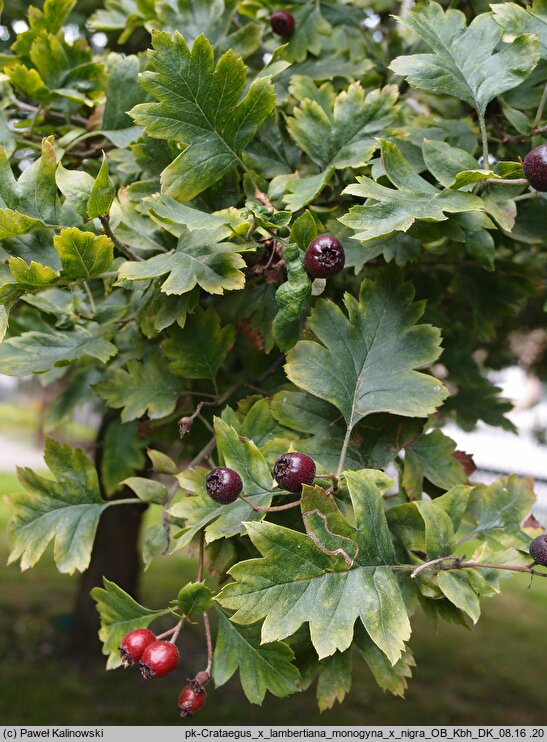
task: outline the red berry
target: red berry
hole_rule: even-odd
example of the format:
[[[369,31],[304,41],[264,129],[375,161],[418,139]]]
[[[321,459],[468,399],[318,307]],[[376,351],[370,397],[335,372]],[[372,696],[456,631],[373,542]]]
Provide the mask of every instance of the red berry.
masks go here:
[[[338,239],[332,235],[323,233],[310,242],[304,256],[304,265],[308,275],[312,278],[326,278],[337,274],[343,269],[345,262],[345,254],[342,245]]]
[[[157,640],[154,633],[147,629],[137,629],[128,633],[121,642],[119,649],[123,664],[127,667],[132,665],[139,661],[146,647]]]
[[[535,148],[528,153],[524,159],[523,164],[524,176],[535,190],[543,192],[547,192],[547,144],[543,144]]]
[[[272,13],[270,20],[270,24],[273,32],[280,36],[284,37],[289,36],[293,33],[295,25],[295,17],[288,11],[280,10]]]
[[[223,505],[233,503],[239,496],[243,488],[243,483],[238,473],[231,469],[223,467],[218,467],[209,472],[206,478],[206,488],[207,492],[212,499]]]
[[[295,452],[285,454],[278,458],[275,464],[273,472],[274,477],[278,484],[284,489],[293,493],[301,493],[303,484],[311,484],[315,478],[316,470],[316,465],[312,458],[302,453]]]
[[[174,670],[180,662],[180,655],[178,649],[172,642],[166,641],[154,641],[145,648],[140,661],[139,666],[142,676],[146,679],[151,679],[165,676]]]
[[[547,567],[547,533],[534,539],[531,543],[529,549],[530,554],[534,560],[535,564],[542,566]]]
[[[181,717],[189,717],[198,712],[203,705],[206,699],[206,692],[204,687],[194,680],[184,687],[179,696],[178,703],[178,707]]]

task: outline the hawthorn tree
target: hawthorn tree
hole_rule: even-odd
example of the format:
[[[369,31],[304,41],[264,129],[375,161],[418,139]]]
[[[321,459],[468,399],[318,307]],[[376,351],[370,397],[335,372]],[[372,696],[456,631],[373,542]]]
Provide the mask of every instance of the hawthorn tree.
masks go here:
[[[146,678],[174,670],[187,619],[202,620],[207,667],[184,668],[181,677],[197,673],[178,701],[183,717],[200,710],[210,678],[220,687],[237,671],[249,702],[305,690],[315,682],[321,710],[343,700],[350,686],[352,660],[366,662],[380,687],[402,697],[412,672],[411,621],[414,612],[468,626],[478,621],[481,599],[499,593],[502,578],[516,572],[540,576],[547,560],[545,538],[530,515],[534,499],[532,480],[511,475],[487,485],[469,483],[474,463],[441,429],[451,419],[469,431],[480,421],[510,430],[509,407],[486,373],[516,360],[543,372],[541,340],[546,209],[546,3],[413,3],[273,0],[105,0],[76,39],[68,42],[63,29],[76,3],[72,0],[46,0],[42,8],[29,7],[28,26],[1,57],[0,164],[0,373],[16,376],[34,374],[57,391],[46,415],[48,478],[27,468],[19,471],[22,493],[12,496],[11,561],[32,568],[52,541],[59,571],[88,570],[97,528],[110,517],[110,540],[136,539],[142,505],[162,514],[142,535],[143,561],[184,549],[197,556],[197,576],[164,606],[146,608],[111,579],[93,590],[108,669],[138,662]],[[56,429],[86,403],[103,414],[95,461],[55,439]],[[118,49],[133,42],[134,55],[98,49],[99,31]],[[157,636],[147,627],[170,615],[173,626]]]

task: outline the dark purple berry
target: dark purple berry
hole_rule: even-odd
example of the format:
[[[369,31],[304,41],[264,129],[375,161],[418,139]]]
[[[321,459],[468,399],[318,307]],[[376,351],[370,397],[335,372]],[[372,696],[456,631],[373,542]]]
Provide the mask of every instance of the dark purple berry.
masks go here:
[[[547,144],[543,144],[535,148],[528,153],[524,159],[523,164],[524,176],[535,190],[543,192],[547,192]]]
[[[530,554],[536,564],[542,566],[547,567],[547,533],[534,539],[531,543],[529,549]]]
[[[178,707],[181,717],[190,717],[201,709],[206,699],[206,692],[204,687],[199,683],[194,680],[184,687],[179,696],[178,703]]]
[[[338,239],[332,235],[323,233],[310,242],[304,256],[304,264],[306,271],[311,278],[325,278],[333,276],[342,271],[345,263],[345,254],[342,245]]]
[[[288,11],[280,10],[272,13],[270,20],[270,24],[273,32],[280,36],[284,37],[289,36],[293,33],[295,25],[295,17]]]
[[[146,647],[139,662],[139,666],[142,676],[146,679],[151,679],[166,676],[176,668],[180,661],[180,655],[178,649],[172,642],[166,641],[155,641]]]
[[[273,470],[273,474],[276,481],[283,489],[293,493],[301,493],[303,484],[311,484],[315,478],[316,470],[316,465],[312,458],[302,453],[296,452],[291,452],[283,455],[277,459]]]
[[[134,630],[128,633],[123,639],[119,647],[120,654],[125,667],[133,665],[140,660],[143,653],[146,647],[156,640],[156,636],[152,631],[143,628]]]
[[[232,503],[238,498],[243,488],[243,483],[238,473],[231,469],[223,467],[217,467],[209,472],[206,478],[206,488],[207,492],[211,498],[220,504],[224,505]]]

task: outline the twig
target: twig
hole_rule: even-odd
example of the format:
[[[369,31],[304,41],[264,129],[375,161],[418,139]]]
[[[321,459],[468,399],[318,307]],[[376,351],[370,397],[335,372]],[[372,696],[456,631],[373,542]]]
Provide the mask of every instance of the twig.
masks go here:
[[[178,488],[178,481],[175,481],[170,490],[166,501],[162,509],[162,525],[166,533],[167,537],[167,543],[162,553],[162,554],[166,554],[168,552],[170,545],[170,524],[168,514],[168,510],[171,505]]]
[[[35,113],[40,107],[29,104],[14,98],[13,103],[19,110],[34,113]],[[43,111],[44,115],[58,118],[66,121],[67,117],[64,113],[49,109],[47,111]],[[69,116],[71,121],[87,126],[88,122],[85,118],[77,115]]]
[[[172,634],[176,631],[178,624],[172,628],[160,634],[156,635],[156,639],[159,640],[171,635]]]
[[[511,565],[503,565],[491,563],[485,563],[475,560],[465,561],[465,555],[460,556],[452,556],[442,557],[432,560],[421,565],[412,572],[410,576],[414,578],[431,567],[435,567],[439,570],[445,571],[449,570],[458,569],[476,568],[501,570],[519,572],[547,578],[547,572],[542,572],[534,569],[535,562],[530,565],[525,566]],[[452,560],[452,564],[445,563]]]
[[[488,178],[483,181],[481,181],[480,185],[529,185],[528,180],[524,178],[506,179],[500,178]]]
[[[411,578],[415,578],[424,571],[433,566],[441,564],[447,561],[456,561],[465,559],[465,555],[461,556],[446,556],[435,559],[425,563],[421,565],[417,568],[411,573]]]
[[[126,245],[119,240],[113,232],[110,225],[110,219],[109,215],[104,215],[99,218],[103,227],[103,231],[113,242],[117,249],[125,255],[129,260],[136,261],[142,261],[142,259],[131,251]]]
[[[90,303],[93,317],[95,317],[96,313],[96,306],[91,290],[87,281],[83,281],[84,288],[85,290]]]
[[[216,444],[216,438],[217,437],[213,436],[206,445],[187,466],[186,469],[190,469],[196,466],[209,456],[214,449]]]
[[[530,134],[533,135],[542,134],[547,132],[547,125],[544,126],[532,128],[529,134],[515,134],[517,135],[505,134],[500,141],[504,143],[512,141],[525,142],[529,142]]]
[[[275,240],[281,244],[285,247],[289,247],[289,244],[286,239],[285,239],[281,237],[275,232],[267,227],[263,226],[261,227]]]
[[[483,166],[487,168],[489,160],[488,143],[488,135],[487,135],[485,119],[482,113],[477,112],[478,116],[479,124],[481,134],[483,157]]]
[[[205,631],[207,644],[207,666],[205,672],[208,676],[210,674],[213,658],[213,653],[211,633],[209,620],[207,612],[203,612],[203,618]]]
[[[181,630],[184,624],[186,618],[183,614],[178,622],[173,631],[173,635],[170,640],[171,643],[175,644],[177,640]]]
[[[348,425],[346,430],[346,434],[344,440],[340,456],[339,463],[337,468],[336,477],[339,478],[344,467],[345,461],[346,456],[350,441],[352,429],[350,425]]]
[[[200,531],[199,555],[198,560],[198,566],[196,578],[196,582],[201,582],[203,578],[204,551],[205,539],[205,532],[203,528]]]
[[[256,505],[246,498],[241,495],[239,497],[254,510],[260,512],[276,512],[290,509],[296,507],[300,506],[301,500],[291,502],[283,505],[277,506],[265,507]]]
[[[28,129],[25,133],[26,136],[31,137],[34,131],[37,122],[39,117],[42,112],[42,109],[39,105],[34,112],[30,121]]]

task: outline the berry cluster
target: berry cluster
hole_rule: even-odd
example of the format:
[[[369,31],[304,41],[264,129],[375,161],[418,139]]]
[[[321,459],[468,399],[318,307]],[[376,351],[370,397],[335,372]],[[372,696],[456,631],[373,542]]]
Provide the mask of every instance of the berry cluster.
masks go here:
[[[316,465],[312,458],[302,453],[294,452],[284,454],[278,458],[274,466],[273,475],[277,483],[284,489],[292,493],[301,493],[304,484],[310,484],[314,481],[316,473]],[[206,490],[210,497],[218,503],[224,505],[232,503],[239,497],[243,488],[243,483],[238,473],[231,469],[224,467],[218,467],[209,472],[206,478]]]
[[[139,669],[143,678],[148,679],[163,677],[171,673],[178,665],[180,661],[180,655],[174,641],[159,641],[153,632],[147,629],[141,628],[129,632],[122,641],[119,648],[121,658],[124,666],[127,667],[136,665]],[[204,685],[209,681],[209,673],[201,672],[184,687],[179,697],[178,706],[181,717],[188,717],[197,712],[204,704],[206,697]]]

